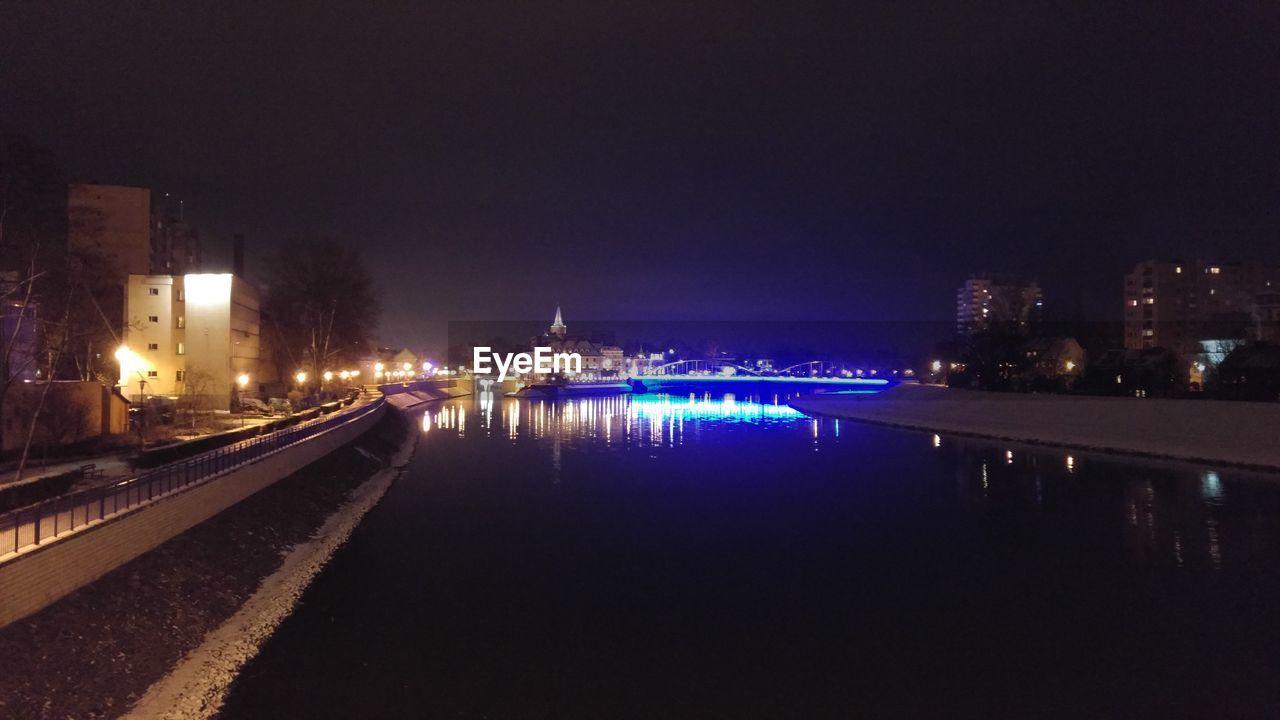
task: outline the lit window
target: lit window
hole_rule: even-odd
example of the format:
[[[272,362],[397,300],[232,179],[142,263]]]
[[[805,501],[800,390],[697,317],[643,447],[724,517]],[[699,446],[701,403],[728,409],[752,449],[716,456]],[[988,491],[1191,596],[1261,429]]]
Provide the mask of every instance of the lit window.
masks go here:
[[[1217,266],[1212,266],[1208,268],[1208,273],[1215,275],[1220,274],[1221,268]]]
[[[178,289],[176,299],[179,303],[185,301],[185,291],[182,289]]]
[[[185,346],[183,342],[177,343],[176,354],[181,355],[185,355]]]
[[[177,328],[181,329],[185,327],[185,316],[177,316]]]
[[[158,344],[156,343],[149,343],[148,346],[148,350],[158,350]]]
[[[1182,267],[1180,266],[1176,266],[1175,269],[1175,273],[1177,274],[1181,274],[1182,272]]]
[[[1155,334],[1153,329],[1144,329],[1143,332],[1143,336],[1146,337],[1151,337]]]
[[[1136,299],[1131,299],[1129,302],[1130,307],[1137,307],[1138,305],[1138,300]]]
[[[152,315],[148,317],[148,321],[152,323],[158,323],[159,319],[158,316]]]
[[[1147,297],[1143,299],[1143,303],[1146,305],[1154,305],[1154,298],[1148,297]]]
[[[153,296],[157,296],[160,294],[158,288],[148,288],[149,295]]]

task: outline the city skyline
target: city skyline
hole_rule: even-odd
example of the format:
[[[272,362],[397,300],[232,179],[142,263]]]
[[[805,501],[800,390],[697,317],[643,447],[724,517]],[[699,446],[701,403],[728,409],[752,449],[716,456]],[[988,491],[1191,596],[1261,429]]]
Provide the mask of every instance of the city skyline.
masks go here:
[[[1016,272],[1041,281],[1050,310],[1104,320],[1120,317],[1123,274],[1143,259],[1277,262],[1277,148],[1269,139],[1278,113],[1276,57],[1264,50],[1280,19],[1265,7],[1207,14],[1174,7],[1159,17],[1021,8],[990,24],[945,9],[752,13],[732,7],[671,8],[609,17],[561,6],[539,12],[376,8],[355,16],[319,3],[301,22],[278,10],[160,8],[144,14],[111,7],[23,6],[9,8],[1,55],[0,98],[10,110],[4,126],[52,150],[69,180],[145,185],[179,198],[207,247],[207,263],[229,265],[230,235],[246,233],[251,277],[265,255],[290,234],[314,229],[360,246],[389,299],[382,329],[389,343],[428,346],[449,320],[506,317],[559,302],[618,319],[946,319],[959,281],[975,272]],[[156,108],[132,100],[154,91],[171,98]],[[175,40],[131,44],[143,34]]]

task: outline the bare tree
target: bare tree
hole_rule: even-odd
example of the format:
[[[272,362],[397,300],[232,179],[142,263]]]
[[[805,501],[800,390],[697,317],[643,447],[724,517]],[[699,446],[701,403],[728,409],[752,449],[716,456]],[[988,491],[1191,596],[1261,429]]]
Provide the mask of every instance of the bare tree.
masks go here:
[[[336,363],[355,360],[367,352],[374,331],[378,324],[380,310],[373,282],[356,250],[326,237],[304,236],[289,241],[272,259],[265,308],[274,321],[282,343],[290,355],[298,347],[313,378]]]
[[[209,414],[213,407],[214,377],[212,373],[197,366],[188,366],[184,373],[184,388],[180,398],[180,411],[189,414],[190,425],[193,433],[197,430],[198,419]]]

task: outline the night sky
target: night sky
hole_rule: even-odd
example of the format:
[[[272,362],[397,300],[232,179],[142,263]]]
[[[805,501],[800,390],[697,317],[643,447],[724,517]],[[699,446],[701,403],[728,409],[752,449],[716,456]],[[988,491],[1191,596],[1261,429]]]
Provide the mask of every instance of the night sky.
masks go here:
[[[251,4],[0,2],[0,124],[52,149],[70,179],[154,187],[182,198],[214,261],[226,262],[230,233],[248,234],[251,266],[289,233],[314,229],[360,245],[383,284],[383,341],[412,347],[441,340],[446,320],[549,317],[558,302],[572,319],[940,319],[954,314],[954,289],[970,271],[1014,271],[1041,279],[1051,314],[1119,318],[1121,275],[1139,258],[1280,259],[1280,3],[990,5],[885,3],[864,9],[784,3],[633,5],[518,3],[336,3],[311,0],[289,9]]]

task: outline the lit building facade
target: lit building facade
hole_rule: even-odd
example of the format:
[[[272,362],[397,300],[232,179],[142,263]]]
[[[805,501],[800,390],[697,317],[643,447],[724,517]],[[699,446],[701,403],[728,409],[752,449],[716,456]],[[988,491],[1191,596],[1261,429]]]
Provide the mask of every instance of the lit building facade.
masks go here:
[[[243,392],[254,396],[265,379],[260,376],[260,309],[258,288],[238,277],[225,272],[221,274],[152,275],[129,275],[126,293],[124,346],[117,357],[121,366],[121,384],[127,397],[134,401],[153,396],[178,397],[187,393],[208,398],[214,408],[229,408],[233,392],[240,392],[238,378],[248,376]]]
[[[1198,261],[1149,261],[1139,262],[1124,280],[1124,342],[1127,349],[1163,347],[1183,355],[1194,354],[1202,340],[1248,340],[1266,339],[1270,329],[1271,300],[1280,286],[1280,268],[1254,263],[1221,264]]]
[[[962,335],[982,332],[996,325],[1005,325],[1017,328],[1021,332],[1026,332],[1039,322],[1043,305],[1042,291],[1037,282],[1014,275],[978,275],[969,278],[957,291],[956,310],[957,332]]]

